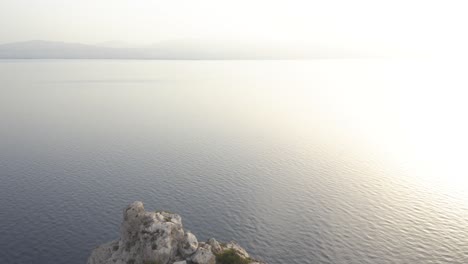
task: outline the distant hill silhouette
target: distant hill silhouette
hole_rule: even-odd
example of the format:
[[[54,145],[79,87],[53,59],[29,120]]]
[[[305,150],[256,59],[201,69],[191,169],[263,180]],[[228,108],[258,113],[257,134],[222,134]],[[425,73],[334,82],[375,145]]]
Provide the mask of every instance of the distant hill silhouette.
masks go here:
[[[333,58],[354,57],[351,53],[325,47],[286,48],[279,45],[259,45],[237,44],[225,42],[209,42],[180,40],[166,41],[152,45],[137,47],[109,47],[108,42],[101,45],[89,45],[77,43],[54,42],[50,41],[34,40],[32,41],[20,42],[4,44],[0,45],[0,59],[301,59],[324,58]]]

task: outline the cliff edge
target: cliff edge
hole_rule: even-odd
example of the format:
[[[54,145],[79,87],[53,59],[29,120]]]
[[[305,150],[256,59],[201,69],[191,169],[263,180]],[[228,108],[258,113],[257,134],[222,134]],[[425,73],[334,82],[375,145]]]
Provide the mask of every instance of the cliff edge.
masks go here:
[[[235,242],[221,243],[212,238],[205,242],[199,242],[193,234],[183,229],[182,220],[179,215],[163,211],[159,212],[146,212],[142,202],[137,201],[128,206],[123,213],[123,221],[120,230],[120,239],[112,241],[97,247],[93,250],[88,260],[88,264],[189,264],[193,263],[200,264],[262,264],[250,258],[249,254]]]

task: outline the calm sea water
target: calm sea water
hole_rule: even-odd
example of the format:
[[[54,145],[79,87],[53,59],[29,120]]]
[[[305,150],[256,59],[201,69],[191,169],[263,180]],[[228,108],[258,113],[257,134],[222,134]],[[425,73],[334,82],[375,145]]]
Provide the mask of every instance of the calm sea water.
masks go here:
[[[117,237],[123,207],[136,200],[142,200],[148,210],[164,209],[182,214],[185,227],[195,233],[199,239],[236,240],[256,257],[272,264],[287,263],[468,263],[468,206],[466,100],[462,78],[467,71],[447,70],[446,65],[429,66],[425,63],[371,60],[257,61],[1,61],[0,67],[0,263],[85,263],[93,247]]]

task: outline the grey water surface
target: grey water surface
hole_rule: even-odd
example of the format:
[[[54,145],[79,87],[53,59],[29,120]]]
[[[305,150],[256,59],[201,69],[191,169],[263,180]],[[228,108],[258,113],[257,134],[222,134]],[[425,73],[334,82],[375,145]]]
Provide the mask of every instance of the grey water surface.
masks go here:
[[[181,214],[184,225],[202,240],[215,237],[219,240],[236,240],[257,258],[272,264],[315,263],[468,263],[468,207],[467,182],[459,169],[444,170],[456,154],[438,139],[455,140],[460,147],[462,137],[439,129],[448,115],[438,116],[441,110],[432,110],[433,102],[441,103],[438,82],[419,83],[424,73],[409,73],[413,68],[369,60],[265,61],[146,61],[94,60],[0,60],[0,263],[55,263],[78,264],[85,263],[93,247],[117,237],[123,207],[136,200],[144,201],[147,210],[163,209]],[[431,111],[431,118],[425,118],[424,111]],[[455,104],[445,101],[447,110]],[[458,159],[460,168],[467,164]]]

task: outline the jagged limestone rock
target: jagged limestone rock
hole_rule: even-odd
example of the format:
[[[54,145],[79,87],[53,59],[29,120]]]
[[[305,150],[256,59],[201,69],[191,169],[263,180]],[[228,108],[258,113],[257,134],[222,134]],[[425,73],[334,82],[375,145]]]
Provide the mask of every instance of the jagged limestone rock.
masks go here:
[[[208,241],[208,243],[211,247],[212,250],[214,254],[218,254],[222,252],[222,248],[218,241],[214,238],[210,238]]]
[[[192,233],[183,231],[182,220],[179,215],[166,212],[146,212],[142,202],[134,202],[125,209],[123,213],[123,221],[120,230],[120,239],[106,243],[95,248],[88,260],[87,264],[144,264],[148,263],[167,264],[185,264],[189,263],[204,264],[216,264],[216,254],[222,254],[223,251],[233,249],[237,255],[244,259],[248,259],[251,263],[259,263],[249,259],[249,254],[235,242],[230,242],[222,246],[220,243],[213,238],[206,243],[202,242],[198,242],[197,238]]]
[[[223,247],[223,250],[229,249],[233,249],[237,254],[244,258],[250,258],[249,254],[246,251],[246,250],[241,247],[237,242],[233,241],[232,241],[228,243]]]
[[[180,245],[180,246],[179,250],[183,257],[187,257],[193,254],[197,249],[199,244],[197,238],[190,232],[186,232],[184,238],[184,239]]]
[[[197,250],[193,256],[191,257],[191,261],[198,264],[215,264],[216,260],[216,258],[211,249],[211,246],[207,244],[203,243]]]
[[[88,260],[88,264],[93,264],[108,263],[108,260],[111,258],[113,251],[114,248],[118,247],[120,241],[116,240],[105,244],[101,245],[94,249],[91,255]]]

